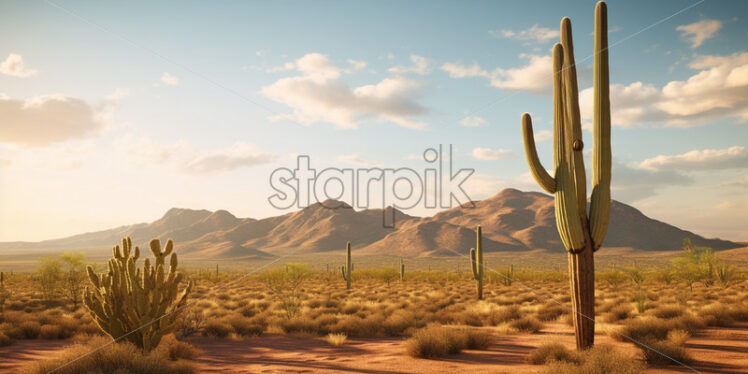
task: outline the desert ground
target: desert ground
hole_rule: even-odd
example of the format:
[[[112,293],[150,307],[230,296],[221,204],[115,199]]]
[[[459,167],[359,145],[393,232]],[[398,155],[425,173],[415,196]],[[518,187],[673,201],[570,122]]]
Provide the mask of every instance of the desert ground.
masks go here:
[[[686,279],[678,266],[683,256],[676,252],[646,256],[624,251],[608,258],[601,254],[596,279],[596,348],[581,354],[576,354],[567,275],[543,265],[533,268],[529,262],[510,263],[507,254],[490,255],[483,301],[476,298],[476,284],[466,259],[443,259],[404,259],[405,276],[401,281],[392,258],[356,257],[350,291],[338,268],[345,254],[332,252],[315,264],[275,262],[271,265],[222,265],[214,269],[184,267],[183,272],[194,285],[174,331],[163,338],[158,348],[146,356],[148,366],[124,368],[125,372],[192,372],[283,373],[287,372],[430,373],[460,371],[495,373],[500,372],[559,373],[576,372],[669,373],[673,372],[748,373],[748,287],[741,261],[748,253],[747,248],[719,253],[711,260],[730,266],[731,275],[712,273],[699,279]],[[4,287],[13,294],[5,303],[0,332],[0,372],[41,373],[60,367],[56,372],[84,372],[92,359],[106,372],[101,363],[121,354],[122,344],[113,345],[93,321],[85,306],[71,299],[62,284],[51,290],[45,288],[41,270],[6,274]],[[445,339],[455,346],[442,353],[440,345]],[[549,259],[563,261],[563,255],[551,254]]]

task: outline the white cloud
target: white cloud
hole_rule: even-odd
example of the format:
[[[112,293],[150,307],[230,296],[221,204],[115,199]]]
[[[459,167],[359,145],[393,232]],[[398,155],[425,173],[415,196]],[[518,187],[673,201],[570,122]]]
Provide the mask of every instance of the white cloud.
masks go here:
[[[459,121],[460,125],[467,127],[479,127],[485,124],[486,122],[483,118],[476,116],[468,116]]]
[[[116,88],[115,91],[105,97],[105,99],[113,101],[119,101],[129,97],[129,89],[125,88]]]
[[[358,166],[367,167],[374,166],[375,164],[369,161],[362,159],[359,154],[351,154],[347,155],[339,155],[337,159],[340,162],[344,163]]]
[[[190,142],[185,140],[179,140],[172,143],[161,143],[145,136],[138,136],[129,135],[115,141],[115,147],[131,161],[139,167],[148,167],[156,165],[167,166],[183,174],[196,175],[212,175],[247,167],[270,163],[276,159],[275,155],[264,152],[254,145],[243,142],[237,142],[228,147],[211,150],[200,150]]]
[[[727,181],[720,184],[724,187],[731,187],[748,188],[748,174],[747,174],[737,179]]]
[[[743,121],[748,120],[748,51],[727,56],[701,56],[692,61],[688,66],[698,71],[686,80],[669,82],[660,90],[650,84],[635,82],[628,85],[612,84],[610,88],[612,116],[613,125],[625,127],[655,123],[663,123],[667,126],[678,127],[690,127],[702,125],[714,118],[737,117]],[[591,87],[580,92],[580,105],[583,119],[592,119],[592,103],[593,91]]]
[[[275,156],[264,152],[255,146],[244,142],[236,142],[230,147],[196,155],[192,160],[182,165],[182,170],[188,174],[201,175],[216,174],[234,170],[239,168],[259,165],[271,162],[275,159]]]
[[[0,73],[10,76],[21,78],[24,78],[36,75],[38,71],[33,69],[27,68],[25,66],[22,56],[14,53],[10,53],[6,59],[0,64]]]
[[[479,160],[490,160],[509,159],[514,157],[514,153],[510,150],[502,149],[493,150],[489,148],[477,147],[473,149],[472,154],[473,157]]]
[[[306,125],[318,122],[328,122],[342,128],[357,128],[358,124],[369,119],[391,121],[404,127],[419,129],[425,128],[427,124],[412,119],[412,117],[425,113],[426,109],[415,100],[420,96],[420,83],[401,77],[387,78],[375,84],[352,88],[340,78],[340,69],[330,64],[326,56],[316,53],[306,55],[296,61],[295,66],[301,75],[293,77],[283,78],[270,85],[263,87],[261,91],[263,95],[274,101],[287,105],[293,109],[293,113],[273,116],[272,120],[289,119]]]
[[[441,66],[441,70],[447,72],[451,78],[463,78],[478,77],[491,78],[491,73],[484,70],[476,63],[470,66],[466,66],[458,63],[446,63]]]
[[[347,71],[350,72],[355,72],[360,71],[366,68],[367,64],[367,62],[358,60],[348,59],[347,61],[351,66],[351,68]]]
[[[748,148],[740,146],[734,146],[726,149],[714,149],[694,150],[678,155],[661,155],[641,161],[640,167],[653,170],[662,170],[666,169],[687,171],[708,170],[743,169],[748,168]]]
[[[277,66],[265,69],[265,72],[270,73],[274,73],[292,70],[295,69],[295,64],[291,62],[287,62],[283,64],[278,66]]]
[[[718,20],[707,19],[686,25],[681,25],[676,28],[676,30],[681,32],[681,37],[689,41],[692,48],[697,48],[706,40],[712,38],[724,24]]]
[[[661,99],[661,94],[659,90],[652,85],[646,85],[641,82],[634,82],[627,86],[620,84],[611,84],[609,89],[611,106],[611,121],[614,126],[626,127],[646,121],[659,120],[663,120],[666,116],[651,104]],[[581,115],[584,120],[591,120],[593,116],[593,101],[594,93],[593,88],[588,88],[579,93]]]
[[[536,24],[528,29],[516,31],[511,30],[489,31],[492,36],[499,38],[503,38],[527,41],[533,41],[539,43],[543,43],[553,39],[558,39],[560,34],[558,30],[541,27]]]
[[[102,129],[106,123],[105,118],[105,108],[98,109],[79,99],[62,95],[48,95],[25,100],[12,99],[0,93],[0,118],[3,118],[3,123],[0,127],[0,142],[17,144],[27,146],[44,146],[52,143],[81,138],[91,135]]]
[[[445,71],[453,78],[461,78],[480,77],[489,79],[492,86],[503,89],[512,90],[523,90],[538,93],[547,93],[552,83],[552,61],[550,56],[526,55],[524,54],[520,56],[529,60],[528,64],[522,67],[505,69],[497,68],[490,72],[481,68],[475,62],[472,66],[467,66],[457,63],[447,63],[441,66],[441,70]]]
[[[164,84],[173,86],[178,85],[179,81],[178,77],[174,76],[167,72],[164,72],[161,77],[160,79]]]
[[[408,66],[397,66],[393,67],[388,70],[390,73],[397,74],[413,73],[421,75],[425,75],[430,73],[431,69],[432,61],[424,57],[416,55],[411,55],[410,59],[414,65]]]
[[[611,191],[613,199],[629,202],[637,201],[655,195],[660,188],[675,186],[688,186],[693,184],[693,179],[674,170],[654,170],[643,168],[638,165],[627,165],[614,159],[612,163],[612,174]]]

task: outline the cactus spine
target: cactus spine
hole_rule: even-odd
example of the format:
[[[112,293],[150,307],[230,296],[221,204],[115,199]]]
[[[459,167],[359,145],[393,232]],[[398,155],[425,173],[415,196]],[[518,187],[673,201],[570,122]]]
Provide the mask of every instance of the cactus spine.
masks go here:
[[[346,288],[349,289],[351,288],[351,278],[352,268],[351,253],[350,242],[347,242],[346,247],[346,265],[341,268],[343,278],[346,282]]]
[[[476,248],[471,248],[470,252],[471,260],[471,267],[474,278],[477,282],[477,297],[479,300],[483,299],[483,283],[485,268],[485,261],[483,256],[482,241],[482,230],[480,224],[476,230]]]
[[[115,340],[123,338],[141,348],[146,353],[157,347],[162,337],[174,329],[179,308],[184,304],[192,286],[192,282],[179,294],[178,287],[183,278],[183,274],[177,272],[177,257],[173,251],[173,243],[170,239],[162,252],[160,241],[155,239],[150,242],[150,248],[155,258],[155,266],[151,265],[150,259],[146,258],[142,270],[135,267],[140,254],[138,246],[133,252],[130,238],[123,238],[121,248],[116,245],[113,249],[113,258],[108,262],[108,273],[96,274],[91,265],[87,267],[88,277],[92,287],[86,287],[84,294],[84,303],[92,317],[103,331]],[[170,253],[169,270],[165,273],[165,259]]]
[[[603,1],[597,3],[595,12],[594,55],[594,99],[592,177],[592,189],[589,217],[587,213],[586,177],[583,162],[583,146],[579,110],[577,81],[573,50],[571,23],[567,17],[561,21],[561,43],[554,46],[553,51],[554,162],[555,172],[553,177],[549,175],[539,161],[535,145],[530,115],[526,113],[521,117],[526,157],[532,174],[540,186],[548,192],[555,195],[555,212],[558,231],[568,254],[572,305],[577,348],[584,349],[594,345],[594,261],[593,254],[602,244],[608,225],[610,201],[611,160],[609,82],[607,31],[607,7]]]

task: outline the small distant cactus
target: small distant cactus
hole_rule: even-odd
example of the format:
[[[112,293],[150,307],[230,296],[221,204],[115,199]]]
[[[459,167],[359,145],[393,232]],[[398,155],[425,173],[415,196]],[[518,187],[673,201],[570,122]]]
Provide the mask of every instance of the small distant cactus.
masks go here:
[[[510,267],[506,270],[501,273],[501,281],[503,285],[507,286],[511,286],[514,278],[514,269],[513,264],[510,264]]]
[[[351,253],[350,242],[347,242],[346,247],[346,265],[341,267],[342,275],[343,278],[346,282],[346,288],[349,289],[351,288],[351,277],[353,266],[351,259]]]
[[[400,262],[400,266],[399,271],[400,281],[404,281],[405,267],[403,260],[403,259],[401,256]]]
[[[477,298],[482,301],[483,297],[483,283],[485,268],[485,261],[483,256],[482,241],[482,230],[480,224],[476,230],[476,248],[471,248],[470,252],[471,260],[471,266],[474,278],[477,282]]]
[[[140,250],[136,246],[133,252],[130,238],[123,238],[121,248],[116,245],[113,249],[113,257],[108,263],[108,273],[97,274],[91,266],[87,267],[88,277],[92,287],[86,287],[84,294],[84,303],[94,320],[103,331],[115,340],[123,339],[132,343],[147,353],[157,347],[162,337],[175,328],[179,308],[185,303],[192,286],[192,282],[179,294],[178,287],[183,279],[183,274],[177,272],[177,257],[173,250],[173,240],[168,240],[163,251],[159,240],[155,239],[150,242],[150,248],[155,258],[155,266],[151,265],[150,259],[146,258],[142,271],[136,267],[136,262],[140,255]],[[165,258],[171,253],[169,270],[165,273]]]
[[[0,322],[3,321],[4,313],[4,305],[7,300],[10,296],[10,292],[5,288],[4,279],[4,273],[0,271]]]

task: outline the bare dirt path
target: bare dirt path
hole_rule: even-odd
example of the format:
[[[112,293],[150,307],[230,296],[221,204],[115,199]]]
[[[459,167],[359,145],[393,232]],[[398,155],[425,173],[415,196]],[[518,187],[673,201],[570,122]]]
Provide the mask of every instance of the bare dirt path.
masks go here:
[[[550,323],[538,334],[497,334],[491,347],[485,351],[467,351],[444,359],[432,360],[411,358],[405,352],[405,341],[401,339],[350,339],[341,347],[333,347],[323,340],[318,338],[288,336],[275,334],[266,334],[261,337],[239,341],[197,337],[190,341],[203,352],[195,363],[199,373],[376,373],[389,374],[412,373],[533,373],[541,371],[541,367],[527,364],[526,357],[534,348],[547,341],[558,341],[570,348],[574,348],[574,339],[570,327],[560,323]],[[739,323],[729,328],[712,328],[703,330],[687,342],[687,349],[695,361],[689,364],[696,372],[724,374],[748,373],[748,323]],[[19,366],[31,361],[49,357],[70,342],[51,340],[24,340],[0,349],[0,373],[16,372]],[[598,329],[600,333],[596,337],[596,344],[615,345],[617,349],[632,357],[640,357],[640,351],[633,344],[616,341],[606,334],[604,329]],[[664,367],[650,368],[645,373],[694,373],[691,369],[674,365]]]
[[[21,340],[13,343],[12,345],[0,348],[0,373],[7,373],[16,372],[17,368],[25,363],[50,357],[54,355],[59,350],[70,343],[69,341],[55,340]]]

